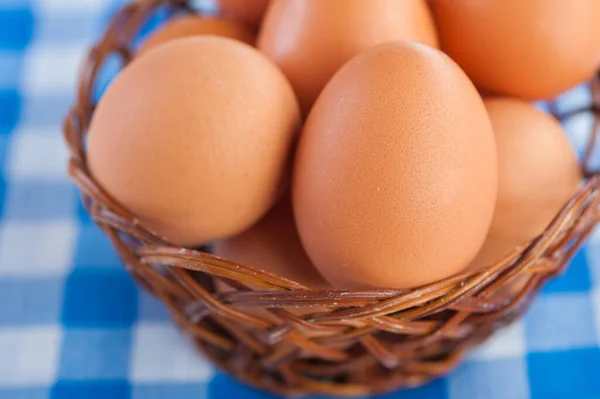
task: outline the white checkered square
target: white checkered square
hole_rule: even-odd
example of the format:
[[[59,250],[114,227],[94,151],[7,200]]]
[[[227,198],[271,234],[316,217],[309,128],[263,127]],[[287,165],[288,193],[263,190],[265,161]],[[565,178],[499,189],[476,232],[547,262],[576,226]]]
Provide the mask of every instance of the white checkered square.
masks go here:
[[[32,5],[36,12],[43,15],[60,14],[70,14],[74,15],[87,14],[94,14],[98,15],[106,10],[108,1],[106,0],[33,0]]]
[[[58,361],[62,340],[62,330],[57,326],[44,326],[40,327],[20,328],[0,328],[0,375],[0,387],[31,386],[50,384],[55,380]]]
[[[527,377],[527,365],[525,359],[498,359],[491,361],[487,360],[481,361],[469,360],[463,363],[453,372],[447,378],[448,387],[447,398],[452,399],[530,399],[529,383]],[[423,394],[423,399],[431,397]],[[422,397],[418,395],[414,397]]]
[[[596,343],[597,339],[594,322],[591,318],[592,311],[592,300],[590,292],[567,292],[563,293],[542,294],[538,296],[526,315],[524,321],[527,349],[534,352],[546,352],[568,350],[579,348],[588,348]],[[562,317],[555,317],[558,313]]]
[[[216,12],[218,9],[218,1],[216,0],[191,0],[190,2],[193,8],[202,12],[210,13],[212,12]]]
[[[557,97],[556,101],[556,105],[560,111],[567,111],[571,110],[578,109],[588,106],[592,101],[592,97],[589,85],[585,84],[581,84],[565,92]]]
[[[584,154],[588,144],[594,121],[593,115],[587,113],[583,113],[574,116],[565,121],[562,125],[570,142],[574,148],[576,154],[580,157]]]
[[[184,381],[191,382],[201,382],[209,380],[213,372],[211,367],[203,357],[198,354],[191,342],[179,332],[171,322],[164,323],[140,324],[135,328],[133,338],[133,350],[131,358],[130,375],[131,380],[135,382],[180,382]]]
[[[524,327],[521,320],[497,332],[489,339],[482,344],[470,355],[472,360],[490,360],[506,358],[517,358],[526,355],[526,343]]]
[[[68,46],[60,45],[34,46],[25,55],[22,88],[25,95],[36,95],[74,93],[76,89],[76,83],[79,69],[88,44],[87,42],[79,44],[72,44]]]
[[[4,222],[0,227],[0,276],[36,276],[63,275],[71,266],[78,231],[76,223],[70,220],[47,220],[43,221],[14,221]]]
[[[50,129],[27,129],[23,131],[16,132],[12,137],[10,148],[7,158],[6,173],[9,179],[20,180],[45,180],[43,181],[67,180],[68,178],[66,171],[69,154],[67,147],[58,128]]]

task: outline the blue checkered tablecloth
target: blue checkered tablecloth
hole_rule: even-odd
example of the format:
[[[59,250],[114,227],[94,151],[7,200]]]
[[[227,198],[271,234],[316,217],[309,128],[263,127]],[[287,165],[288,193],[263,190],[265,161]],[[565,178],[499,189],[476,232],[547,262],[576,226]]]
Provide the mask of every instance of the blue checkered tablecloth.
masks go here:
[[[84,213],[76,190],[65,174],[67,151],[61,135],[61,120],[74,95],[76,73],[84,51],[95,40],[118,5],[116,0],[0,0],[0,399],[105,399],[264,398],[271,397],[246,387],[212,368],[174,327],[162,305],[137,288],[121,266],[108,241]],[[600,229],[575,257],[567,273],[547,286],[525,319],[502,332],[471,355],[463,365],[447,377],[421,388],[392,394],[387,398],[452,399],[600,399]],[[589,115],[572,119],[567,127],[575,149],[581,154],[591,122]],[[585,88],[578,88],[560,103],[566,107],[590,97]]]

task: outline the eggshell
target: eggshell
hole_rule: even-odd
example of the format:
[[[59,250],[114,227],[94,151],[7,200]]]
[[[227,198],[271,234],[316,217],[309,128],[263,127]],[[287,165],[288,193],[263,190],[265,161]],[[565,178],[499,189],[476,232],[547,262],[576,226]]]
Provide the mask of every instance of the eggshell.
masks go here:
[[[205,17],[194,14],[189,14],[171,19],[163,26],[151,34],[142,45],[137,52],[138,56],[159,45],[174,39],[197,35],[213,35],[227,37],[241,41],[253,46],[255,39],[254,34],[246,27],[232,20],[222,18],[210,17]]]
[[[559,123],[552,116],[537,109],[529,103],[514,99],[502,98],[484,100],[495,133],[498,155],[499,170],[498,199],[490,230],[483,247],[471,266],[475,268],[488,266],[499,260],[518,246],[531,240],[543,232],[560,210],[576,192],[582,180],[580,168],[573,150]]]
[[[285,78],[269,60],[252,47],[235,40],[213,36],[199,36],[170,41],[136,59],[118,75],[101,99],[91,121],[89,136],[89,165],[93,176],[107,192],[139,218],[143,225],[172,241],[183,246],[197,246],[207,241],[239,233],[258,221],[275,202],[282,191],[286,180],[286,167],[299,124],[299,110],[292,90]]]
[[[286,196],[277,204],[270,213],[258,223],[244,232],[236,236],[218,241],[213,245],[213,253],[220,256],[276,274],[315,289],[327,289],[329,286],[311,263],[300,242],[293,217],[290,197]]]
[[[540,99],[553,97],[586,80],[592,76],[600,61],[600,2],[596,0],[580,0],[575,2],[568,0],[484,0],[476,1],[430,0],[443,49],[462,67],[477,86],[492,93],[515,96],[525,99]]]
[[[289,79],[298,97],[303,113],[306,114],[327,82],[340,67],[353,56],[374,45],[389,41],[403,39],[421,42],[433,46],[437,46],[437,38],[431,15],[424,0],[283,0],[273,0],[268,10],[260,32],[257,44],[258,48],[275,62]]]
[[[497,175],[496,151],[491,126],[481,99],[473,85],[455,63],[440,51],[414,42],[396,42],[379,45],[357,56],[343,66],[327,85],[311,111],[300,139],[293,180],[293,206],[302,243],[314,265],[333,286],[340,288],[358,288],[379,287],[402,288],[413,287],[439,280],[463,269],[472,261],[482,244],[490,225],[496,197]]]
[[[256,27],[260,25],[266,10],[271,0],[219,0],[220,8],[223,13],[230,15],[252,26]]]

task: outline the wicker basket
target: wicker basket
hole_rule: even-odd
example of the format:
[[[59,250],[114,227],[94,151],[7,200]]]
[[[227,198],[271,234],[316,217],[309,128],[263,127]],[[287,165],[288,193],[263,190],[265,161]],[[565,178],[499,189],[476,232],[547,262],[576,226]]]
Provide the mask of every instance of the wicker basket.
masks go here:
[[[92,94],[100,68],[110,55],[118,54],[126,64],[130,57],[132,42],[143,25],[158,7],[168,6],[174,11],[190,9],[184,0],[147,0],[131,3],[116,14],[103,38],[90,52],[81,73],[76,104],[66,117],[64,131],[71,153],[69,173],[82,192],[84,203],[90,215],[111,239],[128,270],[138,283],[162,301],[170,310],[175,321],[194,341],[199,349],[218,366],[250,385],[276,393],[291,395],[309,394],[362,395],[418,385],[449,372],[468,350],[523,313],[546,281],[563,271],[570,258],[599,219],[599,176],[586,168],[596,136],[592,133],[583,168],[587,179],[581,189],[556,217],[542,236],[486,269],[468,272],[413,290],[386,289],[367,291],[315,291],[295,282],[197,250],[179,248],[154,235],[97,185],[88,171],[84,143],[90,117],[94,109]],[[215,293],[215,282],[232,287],[225,293]],[[578,112],[596,112],[596,107],[591,106],[562,115],[568,117]],[[599,100],[599,83],[592,83],[595,100]],[[305,308],[292,313],[289,308]],[[594,133],[600,124],[596,121]]]

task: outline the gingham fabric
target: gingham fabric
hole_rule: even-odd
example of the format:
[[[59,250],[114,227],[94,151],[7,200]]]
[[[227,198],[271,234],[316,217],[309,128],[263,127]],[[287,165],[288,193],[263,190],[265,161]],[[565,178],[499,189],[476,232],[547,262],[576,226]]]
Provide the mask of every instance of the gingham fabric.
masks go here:
[[[118,5],[116,0],[0,0],[0,399],[110,399],[265,398],[269,396],[246,387],[212,368],[174,327],[162,305],[137,288],[125,272],[109,242],[91,222],[81,207],[76,189],[65,174],[67,151],[61,135],[61,120],[73,97],[77,69],[85,49],[95,40]],[[600,230],[575,257],[567,273],[547,286],[524,320],[502,332],[475,352],[453,373],[422,388],[394,393],[387,398],[450,399],[584,399],[600,398]],[[591,122],[589,115],[570,120],[568,128],[574,147],[581,154]],[[581,87],[561,102],[566,107],[587,99],[589,94]]]

